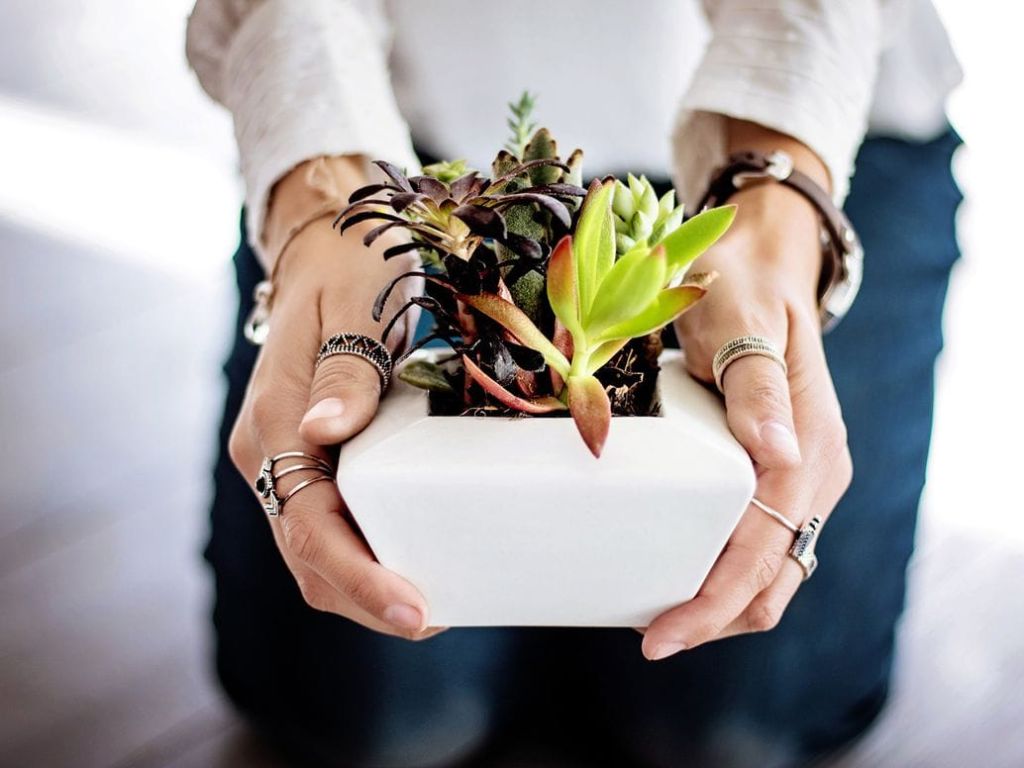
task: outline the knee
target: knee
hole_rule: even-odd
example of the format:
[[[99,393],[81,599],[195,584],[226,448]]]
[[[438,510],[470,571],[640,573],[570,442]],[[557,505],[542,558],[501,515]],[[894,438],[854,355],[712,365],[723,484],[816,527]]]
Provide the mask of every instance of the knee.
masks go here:
[[[494,716],[492,704],[480,692],[451,690],[440,692],[426,700],[403,700],[399,697],[361,702],[339,700],[337,707],[331,710],[308,706],[290,696],[271,705],[261,696],[255,701],[247,691],[222,680],[224,687],[235,706],[262,737],[299,763],[335,768],[439,768],[462,762],[481,749],[492,735]]]
[[[385,708],[373,708],[358,723],[346,719],[323,725],[317,734],[311,736],[315,741],[321,762],[346,768],[439,768],[463,762],[483,747],[492,732],[492,713],[490,703],[477,695],[453,693],[439,698],[422,707],[389,706]]]
[[[773,768],[809,764],[822,757],[840,752],[863,735],[876,719],[886,700],[887,686],[883,685],[866,694],[859,693],[844,697],[840,691],[833,691],[831,696],[816,697],[810,694],[807,699],[823,702],[819,707],[807,707],[802,715],[767,717],[743,711],[738,702],[731,702],[730,711],[719,708],[716,716],[703,720],[673,716],[669,713],[646,712],[643,721],[634,721],[624,734],[624,746],[636,762],[658,768]],[[709,702],[706,715],[717,709]]]
[[[801,758],[794,744],[785,733],[772,733],[750,722],[733,721],[709,727],[684,722],[651,724],[641,732],[631,733],[626,746],[632,757],[640,763],[658,768],[677,768],[682,765],[691,768],[770,768],[800,764]]]

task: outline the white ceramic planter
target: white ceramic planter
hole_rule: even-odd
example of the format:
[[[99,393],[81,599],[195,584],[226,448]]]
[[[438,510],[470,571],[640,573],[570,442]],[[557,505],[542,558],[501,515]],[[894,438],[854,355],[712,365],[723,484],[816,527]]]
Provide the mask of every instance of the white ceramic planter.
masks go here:
[[[694,596],[755,491],[755,476],[750,459],[728,430],[720,401],[686,375],[679,352],[665,352],[659,381],[662,417],[615,417],[601,459],[591,456],[569,418],[429,417],[425,393],[396,380],[372,425],[342,448],[337,474],[343,496],[379,561],[419,587],[430,605],[432,626],[530,625],[583,626],[646,626],[655,615]]]

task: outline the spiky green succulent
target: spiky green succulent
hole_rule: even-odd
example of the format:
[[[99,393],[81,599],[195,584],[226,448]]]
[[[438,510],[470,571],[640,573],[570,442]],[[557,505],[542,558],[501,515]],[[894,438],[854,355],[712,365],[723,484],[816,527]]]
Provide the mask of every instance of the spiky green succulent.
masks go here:
[[[537,127],[533,119],[533,110],[535,106],[535,97],[525,91],[517,102],[510,102],[508,106],[511,114],[506,122],[512,134],[504,147],[508,152],[520,159],[525,159],[524,152],[526,146]]]
[[[468,165],[466,159],[458,159],[453,161],[440,161],[423,167],[423,174],[436,179],[446,184],[450,184],[457,179],[474,171]]]
[[[627,174],[627,185],[616,179],[613,193],[612,208],[616,238],[616,252],[621,256],[636,246],[656,246],[682,224],[684,213],[684,205],[676,205],[674,190],[669,190],[659,199],[650,181],[644,176],[636,177],[632,174]]]

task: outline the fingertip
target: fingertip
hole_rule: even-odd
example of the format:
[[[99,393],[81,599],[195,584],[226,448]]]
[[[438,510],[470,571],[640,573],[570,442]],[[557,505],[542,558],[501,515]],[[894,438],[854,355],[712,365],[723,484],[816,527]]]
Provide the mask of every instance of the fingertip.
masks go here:
[[[346,412],[345,404],[340,398],[324,398],[311,406],[303,417],[300,427],[317,422],[338,420],[344,416]]]
[[[327,446],[342,442],[347,436],[348,431],[346,422],[344,418],[339,418],[334,420],[317,420],[301,424],[299,428],[299,434],[302,439],[314,444]]]
[[[359,416],[350,405],[340,398],[330,397],[319,401],[310,407],[299,426],[299,433],[302,438],[314,443],[322,445],[336,444],[350,437],[355,430],[352,423]]]
[[[642,652],[646,659],[650,661],[660,661],[676,654],[684,650],[688,647],[685,643],[678,641],[671,640],[654,642],[645,640],[642,644]]]
[[[790,426],[780,421],[773,420],[762,424],[759,433],[761,448],[757,456],[759,463],[774,468],[789,468],[799,466],[802,462],[802,458],[797,437]]]
[[[422,632],[427,626],[426,613],[414,605],[403,603],[397,603],[387,606],[384,610],[382,616],[385,622],[400,630],[409,631],[416,633]]]

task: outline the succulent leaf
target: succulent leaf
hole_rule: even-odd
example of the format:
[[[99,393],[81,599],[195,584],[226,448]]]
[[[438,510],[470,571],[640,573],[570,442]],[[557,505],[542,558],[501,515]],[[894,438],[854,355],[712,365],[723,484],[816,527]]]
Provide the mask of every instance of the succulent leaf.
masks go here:
[[[616,248],[619,253],[625,253],[633,249],[636,245],[636,241],[627,235],[625,234],[616,234]]]
[[[383,254],[384,260],[389,260],[399,255],[420,249],[423,245],[415,241],[410,241],[386,248]]]
[[[582,185],[582,174],[583,152],[579,149],[575,149],[570,155],[566,162],[566,168],[563,174],[563,182],[578,187]]]
[[[727,205],[703,211],[682,224],[661,242],[666,251],[670,280],[680,274],[699,256],[718,240],[728,229],[735,217],[736,205]]]
[[[404,365],[398,373],[398,377],[403,381],[418,388],[436,392],[453,393],[454,390],[440,365],[427,360],[413,360]]]
[[[631,318],[604,330],[600,337],[603,341],[641,337],[659,330],[683,313],[706,293],[706,288],[694,285],[682,285],[677,287],[662,290],[644,310]]]
[[[505,195],[495,205],[500,208],[507,206],[524,203],[534,203],[551,214],[566,229],[571,228],[571,215],[566,205],[553,196],[524,191]]]
[[[567,408],[559,399],[551,396],[533,399],[522,398],[511,392],[485,373],[469,356],[464,354],[462,358],[463,364],[468,375],[475,381],[489,394],[504,405],[515,410],[537,415]]]
[[[404,191],[393,184],[380,183],[376,183],[361,187],[353,192],[348,199],[348,203],[354,203],[367,198],[382,191],[387,190],[398,192]]]
[[[502,148],[492,163],[492,175],[494,179],[505,177],[521,164],[517,156]]]
[[[450,197],[448,185],[430,176],[421,175],[421,176],[410,177],[409,181],[415,190],[424,194],[436,202],[439,203]]]
[[[664,250],[660,245],[657,249],[635,248],[618,260],[602,281],[590,311],[584,319],[588,336],[597,337],[603,329],[629,319],[639,314],[654,301],[659,292],[664,288],[666,279],[666,260]]]
[[[450,182],[450,193],[452,198],[456,200],[463,200],[476,194],[477,189],[484,187],[485,181],[474,171],[457,178]]]
[[[669,189],[659,200],[659,209],[660,215],[667,215],[671,213],[676,209],[675,198],[675,189]]]
[[[523,311],[510,302],[496,295],[485,293],[470,295],[460,293],[457,298],[500,325],[514,336],[519,343],[540,353],[548,364],[564,376],[568,374],[569,366],[568,360],[536,326]]]
[[[397,222],[389,222],[378,226],[372,229],[364,235],[363,240],[364,246],[370,246],[382,235],[389,230],[398,227],[403,227],[405,223],[402,221]]]
[[[455,209],[451,215],[463,221],[473,233],[483,237],[504,240],[508,232],[503,217],[495,210],[478,205],[462,205]]]
[[[524,161],[546,158],[551,159],[557,158],[557,145],[547,128],[540,128],[535,132],[523,151],[521,156]],[[533,185],[551,184],[558,181],[562,175],[559,169],[549,166],[540,166],[530,171],[530,179]]]
[[[386,284],[377,295],[372,310],[371,315],[374,321],[380,322],[382,317],[384,308],[395,288],[401,282],[412,277],[416,277],[452,288],[450,281],[441,276],[427,273],[420,270],[413,270],[398,275]]]
[[[403,172],[398,167],[391,163],[383,160],[376,160],[373,164],[380,168],[391,181],[403,191],[409,192],[414,191],[409,180]]]
[[[619,181],[616,181],[614,189],[613,204],[613,211],[618,219],[627,222],[632,218],[636,211],[634,198],[629,188],[624,185]]]
[[[574,256],[577,272],[577,293],[582,317],[586,317],[595,296],[597,287],[614,262],[615,254],[614,228],[611,210],[612,182],[602,182],[595,180],[590,187],[579,218],[573,243]]]
[[[587,374],[592,374],[597,371],[609,362],[631,339],[626,338],[621,339],[617,339],[601,343],[592,354],[588,361]]]
[[[575,338],[582,338],[582,329],[577,289],[577,271],[574,258],[572,237],[567,235],[561,239],[553,250],[548,263],[547,276],[547,294],[549,303],[556,317]]]
[[[600,457],[611,424],[611,405],[603,385],[594,376],[570,376],[566,382],[570,412],[581,436],[595,458]]]

